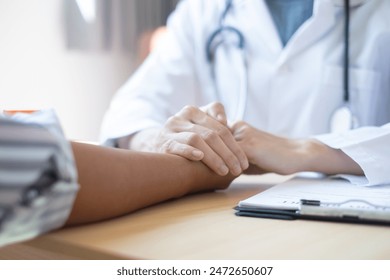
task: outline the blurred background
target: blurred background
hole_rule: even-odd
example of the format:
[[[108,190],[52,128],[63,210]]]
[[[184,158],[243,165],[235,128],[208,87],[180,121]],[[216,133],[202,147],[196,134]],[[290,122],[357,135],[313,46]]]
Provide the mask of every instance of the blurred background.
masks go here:
[[[32,1],[20,0],[0,0],[0,110],[12,110],[54,108],[59,117],[67,137],[74,140],[97,141],[102,119],[112,96],[117,90],[132,74],[146,56],[156,41],[156,29],[164,25],[169,14],[175,7],[179,0],[36,0]]]

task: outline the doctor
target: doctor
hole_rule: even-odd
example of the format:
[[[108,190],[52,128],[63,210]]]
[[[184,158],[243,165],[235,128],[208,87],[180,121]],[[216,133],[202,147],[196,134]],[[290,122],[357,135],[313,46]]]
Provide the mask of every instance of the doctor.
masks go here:
[[[113,100],[103,122],[102,141],[110,145],[139,150],[165,152],[177,154],[192,160],[201,160],[221,176],[230,172],[237,175],[248,167],[248,159],[258,172],[269,171],[285,174],[300,171],[317,171],[330,174],[343,173],[365,176],[349,176],[350,180],[369,185],[390,183],[390,125],[384,125],[390,121],[390,53],[388,49],[390,42],[390,1],[376,0],[297,0],[293,1],[273,0],[187,0],[180,3],[168,22],[168,34],[164,45],[152,53],[135,75],[122,87]]]

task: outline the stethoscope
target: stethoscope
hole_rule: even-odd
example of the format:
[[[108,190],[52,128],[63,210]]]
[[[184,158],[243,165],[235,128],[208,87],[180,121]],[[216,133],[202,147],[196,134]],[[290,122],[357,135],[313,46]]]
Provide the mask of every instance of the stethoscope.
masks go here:
[[[214,83],[214,89],[219,100],[220,94],[217,88],[216,82],[215,65],[215,57],[216,51],[221,45],[227,41],[227,35],[231,34],[236,37],[235,44],[240,53],[241,61],[235,68],[237,69],[240,83],[239,98],[235,115],[233,116],[233,120],[238,120],[243,119],[245,112],[248,93],[248,77],[245,50],[245,39],[241,31],[234,27],[225,24],[225,19],[230,10],[233,8],[233,0],[226,0],[226,4],[219,20],[219,26],[209,37],[206,43],[206,57],[211,66],[212,72],[212,76]],[[358,127],[357,115],[353,113],[350,100],[349,73],[349,33],[350,13],[349,9],[350,5],[349,0],[344,0],[344,16],[345,20],[344,25],[344,39],[343,62],[343,104],[335,110],[330,119],[330,126],[329,128],[331,132],[340,132]]]
[[[233,6],[233,0],[227,0],[225,7],[219,21],[219,26],[209,37],[206,43],[206,51],[207,61],[210,63],[212,72],[211,73],[214,84],[214,90],[217,95],[217,99],[220,99],[220,92],[219,92],[216,84],[215,59],[216,50],[229,39],[232,40],[232,35],[236,38],[234,43],[239,51],[239,56],[241,57],[234,66],[234,67],[238,73],[239,79],[239,90],[238,101],[234,115],[235,116],[230,116],[229,120],[234,121],[240,120],[244,118],[248,93],[248,74],[246,62],[245,47],[245,39],[241,31],[234,27],[233,26],[225,25],[225,20],[226,16]]]

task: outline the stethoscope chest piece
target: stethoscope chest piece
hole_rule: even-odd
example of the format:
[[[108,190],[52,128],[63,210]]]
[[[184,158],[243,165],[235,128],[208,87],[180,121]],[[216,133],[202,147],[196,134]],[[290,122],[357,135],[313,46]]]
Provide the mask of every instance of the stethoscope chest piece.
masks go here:
[[[357,123],[356,119],[353,114],[349,106],[348,105],[344,105],[335,110],[335,111],[332,115],[330,122],[330,131],[333,133],[340,133],[351,129],[356,127]]]

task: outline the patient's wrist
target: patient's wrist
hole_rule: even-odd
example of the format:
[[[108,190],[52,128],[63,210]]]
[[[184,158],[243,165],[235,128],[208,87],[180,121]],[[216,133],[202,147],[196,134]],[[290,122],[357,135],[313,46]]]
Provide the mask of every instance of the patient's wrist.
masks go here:
[[[297,151],[300,155],[297,161],[298,168],[297,172],[303,172],[307,171],[318,172],[323,172],[321,165],[323,160],[326,153],[326,148],[324,144],[313,139],[305,139],[303,140],[299,140],[300,144],[299,148]]]
[[[314,171],[314,170],[318,164],[321,151],[321,147],[315,142],[311,141],[311,139],[288,139],[286,144],[287,150],[287,156],[288,164],[286,164],[283,174],[291,174],[301,172],[310,171]]]

